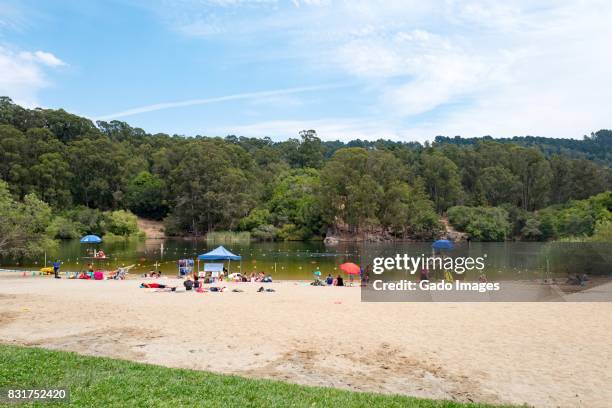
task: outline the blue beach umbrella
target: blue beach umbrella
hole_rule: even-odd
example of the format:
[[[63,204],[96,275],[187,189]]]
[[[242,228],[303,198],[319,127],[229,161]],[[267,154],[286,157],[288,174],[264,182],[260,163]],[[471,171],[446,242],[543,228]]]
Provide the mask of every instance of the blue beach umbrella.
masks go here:
[[[101,243],[103,241],[102,240],[99,236],[95,235],[86,235],[80,239],[80,243],[93,244]]]
[[[443,239],[444,240],[439,240],[435,241],[432,245],[433,250],[451,250],[455,247],[454,246],[453,242],[449,240]]]

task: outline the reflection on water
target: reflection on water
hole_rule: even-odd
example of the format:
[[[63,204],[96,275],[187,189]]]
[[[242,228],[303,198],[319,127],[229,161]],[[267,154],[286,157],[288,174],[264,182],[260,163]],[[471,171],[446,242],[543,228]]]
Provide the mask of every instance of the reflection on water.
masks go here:
[[[428,256],[432,254],[431,243],[343,243],[329,247],[322,242],[213,243],[201,240],[167,239],[142,241],[123,241],[104,243],[95,247],[105,250],[110,259],[95,261],[96,269],[114,270],[118,266],[136,264],[132,272],[141,273],[157,268],[168,275],[178,274],[177,260],[185,258],[195,259],[199,255],[222,244],[229,250],[242,256],[242,261],[226,264],[232,272],[246,272],[261,271],[272,274],[276,279],[310,279],[318,268],[323,275],[339,273],[338,265],[345,262],[354,262],[363,266],[371,264],[373,257],[391,257],[397,254],[412,256]],[[454,257],[485,257],[485,272],[490,279],[498,280],[513,279],[544,279],[552,277],[564,277],[568,273],[612,274],[612,244],[501,242],[497,243],[482,243],[458,244],[455,249],[443,254]],[[75,241],[63,241],[56,252],[47,254],[47,266],[57,257],[63,261],[62,271],[83,271],[90,259],[86,258],[88,246]],[[6,259],[0,261],[0,268],[38,269],[44,265],[44,256],[39,259],[25,260],[20,263]],[[467,272],[464,279],[476,279],[476,272]]]

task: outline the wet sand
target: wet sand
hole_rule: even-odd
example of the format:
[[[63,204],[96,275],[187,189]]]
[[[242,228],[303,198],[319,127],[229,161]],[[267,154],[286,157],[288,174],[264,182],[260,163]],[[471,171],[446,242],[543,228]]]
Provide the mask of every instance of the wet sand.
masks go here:
[[[258,283],[225,284],[230,288],[241,288],[243,293],[168,293],[138,288],[140,280],[114,281],[78,281],[65,279],[6,277],[0,280],[0,342],[58,349],[178,367],[192,368],[259,378],[264,377],[303,384],[464,401],[525,404],[541,407],[608,407],[612,397],[612,303],[361,303],[359,288],[339,287],[312,287],[300,282],[276,282],[265,286],[276,289],[275,293],[257,293]],[[181,285],[180,281],[161,279],[165,283]]]

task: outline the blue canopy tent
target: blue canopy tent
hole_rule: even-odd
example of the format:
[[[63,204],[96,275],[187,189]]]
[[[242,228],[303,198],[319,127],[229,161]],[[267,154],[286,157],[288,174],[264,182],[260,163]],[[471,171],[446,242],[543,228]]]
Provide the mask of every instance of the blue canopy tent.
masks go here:
[[[229,267],[232,260],[237,261],[241,261],[241,256],[234,254],[222,246],[220,246],[207,253],[201,254],[198,257],[198,273],[199,271],[199,260],[208,261],[223,261],[228,260],[228,274],[229,272]]]
[[[241,260],[241,256],[232,253],[222,246],[220,246],[215,249],[207,253],[198,256],[198,260]]]

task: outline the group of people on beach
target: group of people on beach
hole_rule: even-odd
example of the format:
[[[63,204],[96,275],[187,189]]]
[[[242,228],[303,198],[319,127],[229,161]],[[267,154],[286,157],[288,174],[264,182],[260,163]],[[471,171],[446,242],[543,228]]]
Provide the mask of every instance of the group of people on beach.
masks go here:
[[[329,275],[324,279],[326,280],[321,280],[319,276],[317,275],[314,280],[311,284],[313,286],[345,286],[344,280],[342,276],[341,275],[337,275],[337,277],[333,277],[331,274],[327,274]]]
[[[160,278],[162,275],[162,271],[160,270],[159,269],[156,273],[154,270],[150,270],[149,272],[145,273],[142,274],[142,278],[143,277]]]

